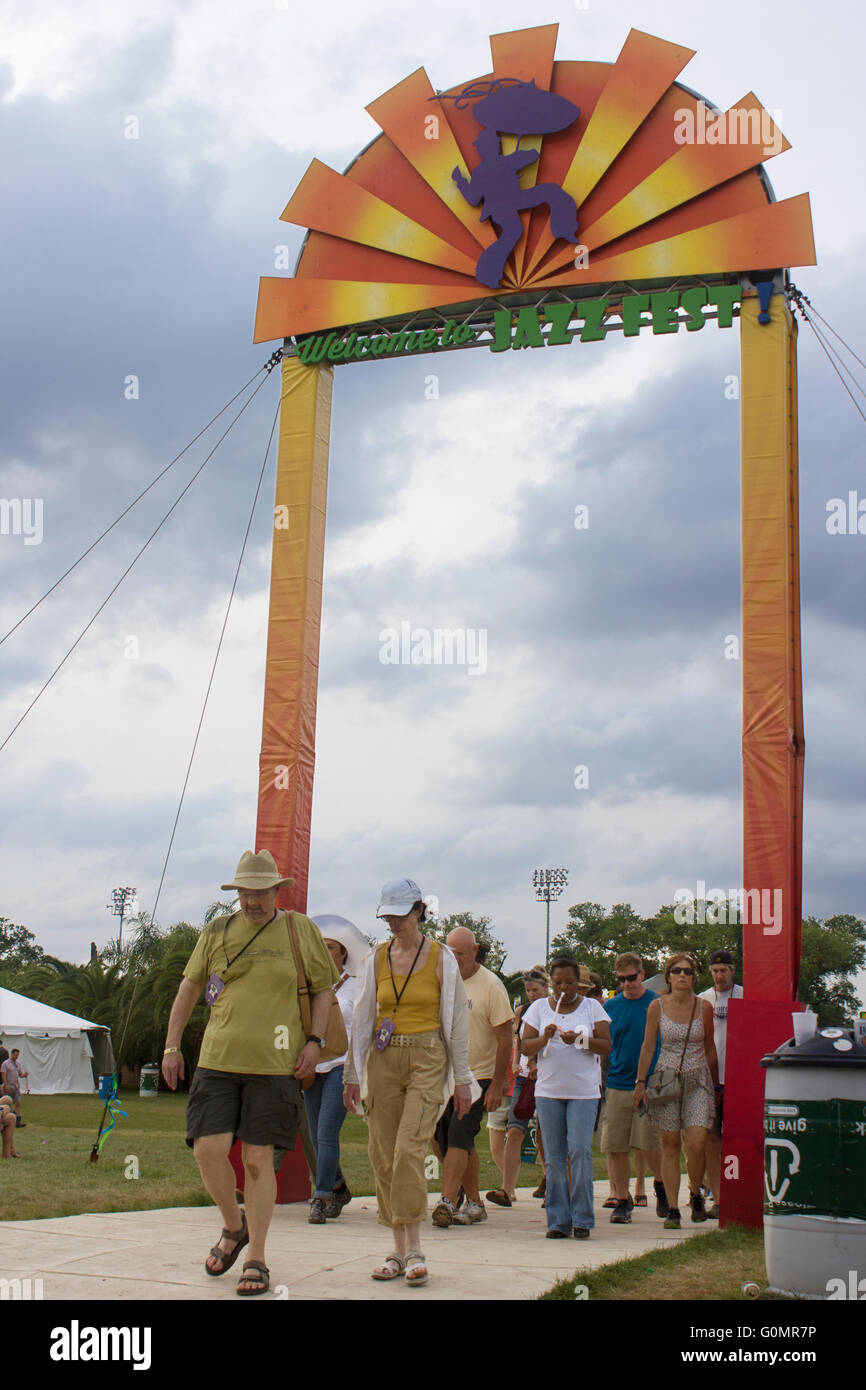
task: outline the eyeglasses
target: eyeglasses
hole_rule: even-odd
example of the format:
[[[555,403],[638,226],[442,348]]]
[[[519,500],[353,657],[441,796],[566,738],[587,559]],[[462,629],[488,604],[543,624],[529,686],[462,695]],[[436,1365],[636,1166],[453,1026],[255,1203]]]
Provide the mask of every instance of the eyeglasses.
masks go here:
[[[673,966],[669,973],[672,975],[678,975],[693,976],[695,972],[692,967],[687,967]]]
[[[634,983],[638,978],[638,972],[625,975],[618,974],[617,978],[620,983]]]

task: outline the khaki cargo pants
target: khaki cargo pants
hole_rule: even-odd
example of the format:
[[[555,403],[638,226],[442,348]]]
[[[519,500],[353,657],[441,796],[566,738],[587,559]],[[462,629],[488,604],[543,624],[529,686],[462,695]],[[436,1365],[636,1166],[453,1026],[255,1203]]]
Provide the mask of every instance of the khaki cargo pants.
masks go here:
[[[368,1153],[375,1176],[379,1223],[394,1229],[425,1220],[427,1212],[427,1183],[424,1172],[424,1161],[442,1104],[447,1058],[443,1041],[438,1031],[415,1035],[395,1035],[383,1052],[372,1050],[367,1062],[367,1094],[365,1102],[369,1134]]]

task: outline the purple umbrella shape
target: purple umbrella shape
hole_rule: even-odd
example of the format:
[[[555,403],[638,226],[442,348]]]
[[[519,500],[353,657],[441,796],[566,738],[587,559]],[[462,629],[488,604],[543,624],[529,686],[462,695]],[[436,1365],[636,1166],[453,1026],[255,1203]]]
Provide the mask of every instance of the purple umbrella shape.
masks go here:
[[[547,134],[563,131],[580,116],[580,108],[564,97],[538,88],[534,80],[530,83],[498,88],[474,104],[472,108],[474,116],[485,128],[516,134],[519,138],[524,134]]]

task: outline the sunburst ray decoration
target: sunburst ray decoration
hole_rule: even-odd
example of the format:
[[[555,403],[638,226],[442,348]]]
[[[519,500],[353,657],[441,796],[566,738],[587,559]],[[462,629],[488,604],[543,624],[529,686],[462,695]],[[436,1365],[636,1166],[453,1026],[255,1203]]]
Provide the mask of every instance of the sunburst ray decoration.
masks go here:
[[[260,283],[254,340],[260,342],[497,298],[556,289],[687,276],[732,275],[816,263],[808,194],[773,202],[761,164],[790,146],[752,91],[721,116],[676,80],[694,51],[633,29],[614,64],[554,60],[557,24],[491,36],[492,72],[437,93],[423,68],[411,74],[366,108],[383,131],[342,175],[313,159],[281,218],[309,229],[293,278],[265,277]],[[495,285],[477,278],[504,243],[499,218],[484,220],[465,190],[484,186],[491,163],[504,166],[510,156],[522,190],[533,190],[540,204],[512,213],[512,248]],[[536,119],[537,130],[501,129],[502,116],[483,118],[483,97],[520,91],[528,124]],[[563,130],[543,125],[545,104],[579,111]],[[572,200],[577,213],[577,231],[561,233]],[[681,144],[678,138],[689,123],[694,139]],[[487,119],[487,155],[474,142],[483,143]]]

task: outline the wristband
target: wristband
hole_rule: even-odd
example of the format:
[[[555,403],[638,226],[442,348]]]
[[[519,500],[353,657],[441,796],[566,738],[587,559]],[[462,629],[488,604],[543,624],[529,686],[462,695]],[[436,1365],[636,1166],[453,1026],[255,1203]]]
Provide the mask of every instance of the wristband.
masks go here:
[[[636,1085],[641,1085],[646,1086],[646,1081],[639,1078],[637,1079],[636,1080]]]
[[[307,1035],[306,1040],[307,1044],[308,1043],[312,1042],[317,1044],[321,1049],[324,1045],[323,1039],[315,1035]]]
[[[180,1047],[168,1047],[164,1049],[163,1056],[171,1054],[175,1054],[180,1052]]]

